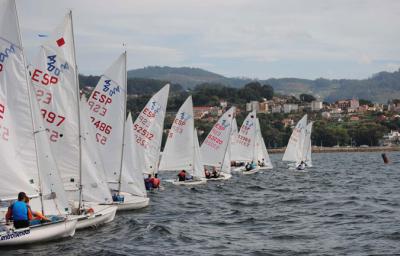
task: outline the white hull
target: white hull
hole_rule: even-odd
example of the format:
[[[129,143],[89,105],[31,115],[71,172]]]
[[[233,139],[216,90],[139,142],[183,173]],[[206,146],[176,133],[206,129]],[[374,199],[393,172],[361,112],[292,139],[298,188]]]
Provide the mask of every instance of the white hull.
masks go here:
[[[265,167],[259,167],[259,170],[265,171],[266,170],[272,170],[273,168],[274,167],[269,167],[263,166]]]
[[[231,172],[240,172],[246,169],[244,168],[246,167],[242,166],[240,167],[233,167],[231,168]]]
[[[90,205],[89,207],[93,209],[94,212],[90,214],[80,215],[78,218],[78,220],[76,228],[78,230],[87,228],[92,227],[96,227],[100,225],[108,223],[114,220],[116,212],[118,207],[117,206],[109,205]]]
[[[180,181],[174,180],[173,179],[172,184],[176,185],[193,186],[198,185],[202,185],[207,183],[207,180],[203,179],[199,180],[194,180]]]
[[[0,232],[0,246],[18,245],[35,243],[48,241],[55,240],[67,237],[71,237],[75,234],[75,230],[77,223],[77,219],[68,217],[66,220],[58,222],[53,223],[49,223],[37,225],[26,228],[15,230],[10,226],[8,231]]]
[[[260,171],[260,168],[259,167],[255,167],[257,168],[248,171],[244,170],[242,173],[242,174],[247,175],[256,173]]]
[[[232,176],[232,175],[227,173],[223,173],[219,175],[221,176],[217,178],[209,178],[208,181],[216,181],[227,180],[231,178]]]
[[[114,202],[113,205],[115,205],[118,207],[117,211],[126,210],[134,210],[144,208],[148,206],[149,204],[149,198],[145,197],[136,196],[129,193],[123,192],[119,193],[124,196],[124,202]]]

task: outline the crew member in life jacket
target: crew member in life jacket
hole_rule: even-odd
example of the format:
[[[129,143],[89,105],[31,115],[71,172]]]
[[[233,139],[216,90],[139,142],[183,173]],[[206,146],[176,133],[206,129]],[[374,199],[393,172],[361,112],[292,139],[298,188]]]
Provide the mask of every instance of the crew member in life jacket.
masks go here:
[[[305,162],[304,161],[300,161],[302,162],[298,165],[297,170],[304,170],[306,166]]]
[[[206,169],[204,170],[205,174],[205,178],[207,179],[210,179],[211,177],[211,173]]]
[[[161,182],[159,178],[158,179],[158,174],[156,173],[154,178],[152,180],[152,188],[154,189],[158,189],[160,186],[160,182]]]
[[[253,160],[251,163],[247,163],[245,167],[246,171],[248,171],[252,170],[256,168],[256,165]]]
[[[28,217],[30,221],[50,221],[47,217],[42,214],[42,212],[38,211],[32,211],[32,210],[29,204],[30,200],[30,198],[26,196],[24,200],[28,208]]]
[[[151,174],[148,174],[148,176],[144,181],[146,190],[150,190],[154,187],[152,185],[153,179]]]
[[[25,198],[28,196],[24,192],[20,192],[18,195],[18,200],[8,207],[8,210],[6,214],[6,220],[7,224],[10,220],[13,220],[14,227],[17,229],[29,227],[29,221],[30,217],[32,220],[32,216],[33,215],[29,216],[28,206],[25,202]]]
[[[214,166],[212,172],[211,177],[214,178],[219,178],[219,176],[220,176],[215,167]]]
[[[186,171],[185,170],[181,170],[178,174],[177,177],[178,175],[178,181],[185,181],[186,179]]]

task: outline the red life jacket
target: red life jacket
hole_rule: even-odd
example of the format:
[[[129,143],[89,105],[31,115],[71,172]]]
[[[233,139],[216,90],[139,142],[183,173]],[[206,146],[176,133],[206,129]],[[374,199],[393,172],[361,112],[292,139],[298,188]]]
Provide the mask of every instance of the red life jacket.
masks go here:
[[[152,184],[153,184],[153,188],[158,188],[160,184],[160,179],[158,178],[154,178]]]
[[[187,176],[186,175],[185,172],[181,171],[178,175],[178,176],[183,177]]]

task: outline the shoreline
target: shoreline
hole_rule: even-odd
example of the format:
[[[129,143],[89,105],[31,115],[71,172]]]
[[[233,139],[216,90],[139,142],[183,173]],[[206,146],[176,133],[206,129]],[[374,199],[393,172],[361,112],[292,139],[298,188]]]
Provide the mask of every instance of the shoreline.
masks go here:
[[[312,153],[326,153],[347,152],[383,152],[396,151],[400,151],[400,147],[399,146],[393,147],[365,147],[359,148],[361,147],[325,147],[313,146],[312,149]],[[283,148],[279,148],[267,149],[269,154],[273,154],[284,153],[284,152],[286,148],[284,146]]]

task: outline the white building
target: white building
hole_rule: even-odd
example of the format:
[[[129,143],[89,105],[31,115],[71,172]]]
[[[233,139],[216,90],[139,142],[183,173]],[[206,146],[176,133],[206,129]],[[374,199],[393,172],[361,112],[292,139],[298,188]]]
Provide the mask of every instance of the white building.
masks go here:
[[[299,108],[297,104],[284,104],[283,107],[283,112],[286,113],[297,112]]]
[[[320,111],[323,107],[323,103],[320,101],[312,101],[311,104],[311,111]]]
[[[255,110],[257,112],[259,112],[260,108],[259,103],[258,101],[252,101],[248,103],[246,103],[246,111],[249,112]]]

